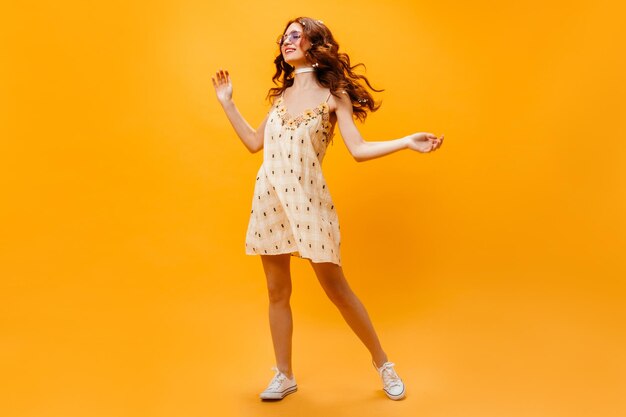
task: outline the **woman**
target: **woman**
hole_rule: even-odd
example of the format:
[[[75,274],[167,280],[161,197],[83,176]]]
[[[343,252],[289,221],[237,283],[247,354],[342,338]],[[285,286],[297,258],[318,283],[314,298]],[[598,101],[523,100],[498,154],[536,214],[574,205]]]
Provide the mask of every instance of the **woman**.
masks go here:
[[[292,318],[290,303],[291,288],[290,263],[292,255],[308,259],[327,295],[338,308],[345,320],[371,353],[373,364],[382,379],[384,390],[389,398],[397,400],[405,396],[404,385],[384,352],[365,308],[351,289],[341,268],[339,221],[321,169],[321,164],[336,124],[350,153],[358,161],[365,161],[405,149],[421,152],[432,152],[441,146],[444,136],[438,138],[432,133],[416,133],[396,140],[373,142],[362,139],[353,118],[364,120],[368,111],[376,111],[379,107],[361,81],[376,92],[365,76],[355,74],[346,54],[338,52],[339,46],[323,22],[305,17],[290,20],[278,42],[281,51],[275,59],[276,71],[272,81],[279,81],[279,87],[270,89],[268,95],[273,105],[258,129],[253,129],[241,115],[232,100],[232,84],[228,71],[219,70],[212,79],[217,97],[234,129],[248,150],[253,153],[264,149],[264,159],[257,176],[246,238],[246,254],[261,256],[269,294],[269,320],[276,361],[275,374],[265,391],[260,394],[261,399],[279,400],[298,389],[291,367]]]

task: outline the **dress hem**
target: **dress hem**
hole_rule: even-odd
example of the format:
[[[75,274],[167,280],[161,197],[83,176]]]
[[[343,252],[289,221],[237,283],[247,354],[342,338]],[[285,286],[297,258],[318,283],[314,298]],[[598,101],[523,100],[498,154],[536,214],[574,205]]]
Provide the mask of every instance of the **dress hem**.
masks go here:
[[[272,255],[289,254],[292,256],[298,257],[304,259],[308,259],[315,263],[332,263],[342,267],[341,261],[329,260],[322,259],[318,258],[315,258],[301,254],[297,251],[290,251],[288,252],[282,252],[266,253],[250,252],[246,252],[246,255],[252,256],[257,255]]]

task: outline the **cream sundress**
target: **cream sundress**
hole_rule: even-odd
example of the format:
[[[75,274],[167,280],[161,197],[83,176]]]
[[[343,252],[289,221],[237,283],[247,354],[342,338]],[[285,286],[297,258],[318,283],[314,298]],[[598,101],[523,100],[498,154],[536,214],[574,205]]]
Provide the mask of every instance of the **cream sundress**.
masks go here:
[[[271,255],[287,253],[316,262],[330,262],[341,265],[340,252],[340,228],[337,214],[322,171],[322,163],[329,141],[333,138],[328,101],[330,93],[324,102],[295,116],[288,114],[281,94],[270,110],[264,133],[264,145],[263,162],[257,174],[245,244],[247,255]]]

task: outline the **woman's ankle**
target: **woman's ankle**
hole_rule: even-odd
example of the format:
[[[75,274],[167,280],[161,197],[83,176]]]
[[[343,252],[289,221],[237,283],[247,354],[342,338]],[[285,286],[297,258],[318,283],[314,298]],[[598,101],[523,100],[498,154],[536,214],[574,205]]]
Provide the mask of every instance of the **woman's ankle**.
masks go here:
[[[377,355],[375,358],[373,355],[372,360],[377,369],[381,367],[382,367],[382,365],[388,361],[388,357],[387,357],[386,353],[383,352],[381,355]]]
[[[288,379],[293,379],[293,372],[291,368],[278,367],[278,370],[286,376],[287,376]]]

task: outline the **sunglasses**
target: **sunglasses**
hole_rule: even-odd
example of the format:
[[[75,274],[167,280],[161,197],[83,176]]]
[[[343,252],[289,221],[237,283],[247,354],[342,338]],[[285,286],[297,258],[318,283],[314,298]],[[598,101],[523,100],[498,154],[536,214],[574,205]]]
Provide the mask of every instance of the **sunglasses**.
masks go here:
[[[294,43],[299,40],[302,36],[302,32],[294,30],[288,34],[283,35],[278,37],[276,43],[281,46],[285,43],[287,39],[288,39],[290,43]]]

